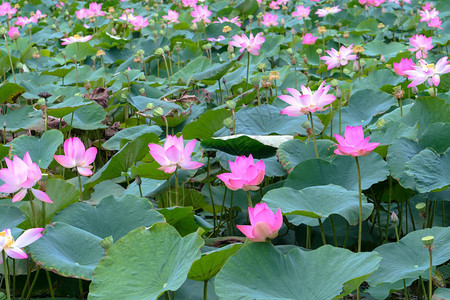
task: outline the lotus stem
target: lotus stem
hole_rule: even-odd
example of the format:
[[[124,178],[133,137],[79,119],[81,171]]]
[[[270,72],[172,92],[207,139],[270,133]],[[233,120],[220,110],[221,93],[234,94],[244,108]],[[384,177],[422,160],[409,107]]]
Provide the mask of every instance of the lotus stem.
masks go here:
[[[403,279],[403,283],[404,289],[405,299],[409,300],[410,298],[407,290],[406,283],[405,279]]]
[[[53,287],[49,272],[50,271],[45,270],[48,283],[49,287],[49,290],[51,295],[51,299],[53,300],[55,299]]]
[[[355,158],[357,168],[358,176],[358,181],[359,201],[359,213],[358,232],[358,252],[361,252],[361,246],[362,226],[362,197],[361,180],[361,176],[360,167],[357,155]]]
[[[207,280],[205,281],[204,282],[203,295],[203,299],[206,300],[207,300],[207,292],[208,284],[208,280]]]
[[[2,255],[4,270],[4,274],[6,290],[7,300],[10,300],[11,298],[10,286],[9,279],[9,273],[7,267],[7,262],[6,258],[5,251],[2,251]]]
[[[249,207],[253,208],[253,205],[251,196],[249,191],[246,191],[247,194],[248,204]]]
[[[165,65],[168,77],[169,85],[171,89],[172,91],[173,89],[171,82],[170,73],[167,62],[166,58],[164,54],[162,54],[162,56],[164,60]]]
[[[216,230],[217,224],[217,217],[215,209],[215,205],[213,196],[212,191],[210,178],[210,158],[208,155],[207,170],[207,176],[209,193],[212,205],[213,215],[213,222],[214,228],[213,232],[217,231]],[[207,284],[207,281],[204,282]]]
[[[433,277],[432,270],[433,266],[432,257],[432,246],[430,246],[429,248],[428,246],[430,262],[429,275],[429,279],[428,284],[429,282],[429,289],[428,294],[429,299],[432,299],[432,289]]]
[[[319,158],[318,150],[317,147],[316,143],[314,127],[313,122],[313,117],[311,112],[309,112],[310,119],[311,123],[312,134],[313,138],[314,147],[317,159],[318,158]]]
[[[175,185],[175,206],[178,205],[178,183],[177,168],[174,173]]]
[[[31,295],[32,292],[35,284],[37,280],[40,270],[40,266],[38,264],[37,268],[37,272],[36,270],[35,276],[32,282],[27,294],[26,299],[30,299]]]
[[[28,188],[28,193],[30,200],[30,205],[33,217],[33,221],[29,223],[33,223],[36,229],[38,226],[37,221],[37,217],[35,209],[33,200],[33,196],[29,189]]]
[[[16,81],[14,70],[14,68],[10,52],[7,41],[6,35],[4,35],[5,43],[6,48],[8,53],[10,64],[11,70],[13,75],[14,83],[18,83]],[[6,75],[5,76],[6,78]]]
[[[388,239],[389,230],[390,218],[391,203],[392,195],[392,177],[389,177],[389,193],[388,202],[387,215],[387,219],[385,233],[385,238],[384,242],[387,243]]]
[[[334,220],[332,215],[329,216],[332,228],[334,242],[336,247],[338,247],[338,243],[336,234]]]
[[[247,91],[248,85],[249,72],[250,58],[250,52],[247,51],[247,59],[248,57],[247,64],[247,73],[246,82],[245,91]]]
[[[321,218],[318,219],[320,228],[321,234],[323,245],[324,245],[328,244],[326,242],[326,240],[324,232],[323,224],[321,220]]]
[[[82,279],[78,279],[79,293],[80,299],[84,299],[84,295],[83,286]]]
[[[77,172],[78,179],[79,189],[80,194],[79,199],[80,202],[83,202],[83,198],[82,183],[80,174]]]

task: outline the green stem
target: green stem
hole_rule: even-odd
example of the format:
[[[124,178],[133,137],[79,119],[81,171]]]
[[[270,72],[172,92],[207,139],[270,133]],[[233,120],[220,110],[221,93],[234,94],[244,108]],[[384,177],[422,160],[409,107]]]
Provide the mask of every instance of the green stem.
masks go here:
[[[248,53],[247,58],[248,58],[247,65],[247,73],[246,82],[245,91],[247,91],[248,84],[249,74],[250,57],[250,52],[247,51],[247,55]]]
[[[394,225],[395,231],[397,242],[399,242],[399,237],[397,225],[395,222]]]
[[[217,217],[215,209],[215,205],[212,192],[210,177],[210,157],[208,156],[207,172],[207,176],[209,193],[212,205],[213,215],[213,223],[214,227],[213,232],[217,231],[216,230],[217,223],[216,221]]]
[[[207,300],[207,292],[208,284],[208,280],[207,280],[205,281],[204,282],[203,295],[203,299],[206,300]]]
[[[403,279],[403,283],[404,291],[405,299],[409,300],[410,298],[407,290],[406,283],[405,279]]]
[[[78,279],[78,285],[79,289],[80,299],[84,299],[84,295],[83,286],[82,279]]]
[[[343,248],[345,248],[348,241],[349,233],[350,226],[348,222],[347,223],[346,232],[344,241]]]
[[[51,299],[53,300],[55,299],[53,287],[49,272],[46,270],[45,270],[48,283],[49,287],[49,290],[51,295]]]
[[[318,219],[320,228],[321,234],[323,245],[326,245],[326,240],[324,232],[323,224],[320,218]]]
[[[427,294],[423,280],[422,276],[420,274],[419,279],[422,289],[424,300],[425,300],[429,299],[427,298]]]
[[[23,300],[24,299],[27,288],[28,286],[29,288],[29,283],[31,276],[31,266],[29,264],[29,260],[27,257],[27,276],[26,281],[23,288],[21,296],[21,300]]]
[[[388,239],[389,230],[390,218],[391,200],[392,198],[392,177],[389,177],[389,194],[388,201],[387,218],[387,222],[385,232],[385,243],[387,243]]]
[[[33,217],[33,222],[32,222],[34,225],[36,229],[38,226],[37,221],[37,217],[35,209],[33,200],[33,196],[30,190],[31,189],[28,189],[28,193],[30,200],[30,205]]]
[[[164,60],[165,65],[168,77],[169,85],[171,89],[172,91],[173,89],[171,82],[170,74],[166,58],[164,54],[162,54],[162,56]]]
[[[341,98],[339,98],[338,103],[338,107],[339,123],[339,135],[341,135]],[[332,136],[331,137],[332,139]]]
[[[12,259],[13,265],[13,281],[12,286],[13,284],[12,293],[14,300],[17,298],[15,298],[16,290],[16,260],[14,259]]]
[[[311,124],[312,133],[314,145],[315,153],[316,153],[316,157],[319,158],[318,150],[317,148],[315,136],[314,126],[313,121],[313,117],[311,112],[309,112]]]
[[[248,202],[248,206],[253,208],[253,205],[252,200],[250,194],[250,192],[248,191],[246,191],[247,195]]]
[[[330,220],[332,228],[334,242],[336,247],[338,247],[338,243],[336,234],[334,220],[332,215],[330,215]]]
[[[13,64],[10,52],[7,41],[6,35],[4,35],[5,43],[6,48],[8,53],[10,64],[11,70],[13,75],[14,83],[16,83],[16,80],[14,70]],[[6,78],[6,75],[5,76]]]
[[[2,251],[3,264],[4,268],[4,274],[6,290],[7,298],[9,300],[11,299],[10,285],[9,280],[9,273],[7,269],[7,262],[6,258],[5,251]]]
[[[306,249],[311,249],[311,227],[307,225],[306,240]]]
[[[174,173],[175,185],[175,206],[178,205],[178,183],[177,168]]]
[[[78,179],[79,189],[79,195],[80,193],[79,198],[80,202],[83,202],[83,194],[82,183],[80,174],[77,172]]]
[[[429,287],[428,294],[429,299],[432,299],[432,282],[433,284],[432,269],[433,265],[432,258],[432,251],[431,246],[427,249],[429,249],[430,265],[429,272]]]
[[[358,157],[355,157],[356,164],[357,168],[358,176],[358,181],[359,201],[359,209],[358,236],[358,252],[361,252],[361,246],[362,226],[362,197],[361,180],[361,176],[360,167],[358,159]]]
[[[38,264],[37,270],[35,274],[35,276],[32,282],[26,297],[26,299],[29,299],[31,296],[33,289],[38,277],[40,270],[40,268]]]
[[[234,231],[233,220],[233,198],[234,194],[232,189],[231,191],[230,207],[229,212],[229,224],[230,228]],[[230,229],[230,233],[231,235],[231,231]]]

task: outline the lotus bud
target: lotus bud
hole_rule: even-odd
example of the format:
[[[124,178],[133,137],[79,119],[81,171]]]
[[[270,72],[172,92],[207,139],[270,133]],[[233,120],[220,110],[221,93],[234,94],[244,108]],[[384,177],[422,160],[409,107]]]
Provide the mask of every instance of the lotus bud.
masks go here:
[[[226,107],[232,110],[234,110],[236,107],[236,102],[233,100],[230,100],[226,101]]]
[[[390,216],[392,222],[395,223],[396,223],[400,220],[399,219],[395,212],[393,211],[392,210],[391,216],[391,218]]]
[[[282,26],[283,24],[283,27],[286,23],[283,17],[280,22]]]
[[[91,89],[91,85],[89,81],[90,80],[85,80],[84,83],[84,87],[86,90],[90,90]]]
[[[359,64],[357,60],[354,60],[353,63],[353,70],[354,72],[358,72],[360,69],[360,68]]]
[[[196,23],[193,23],[191,27],[191,28],[193,31],[197,31],[198,29],[198,27]]]
[[[302,59],[305,64],[308,64],[308,60],[306,56],[305,55]]]
[[[418,89],[417,86],[413,86],[411,89],[411,92],[416,95],[418,93]]]
[[[340,99],[342,96],[342,92],[339,88],[338,86],[336,89],[336,97]]]
[[[380,61],[381,63],[385,63],[386,61],[385,57],[382,55],[380,57]]]
[[[234,122],[232,118],[230,117],[225,119],[224,118],[223,124],[226,128],[231,129],[233,128],[234,124]]]
[[[431,247],[433,245],[434,241],[434,236],[427,236],[422,238],[422,241],[427,248]]]
[[[164,115],[163,109],[160,107],[155,108],[152,112],[153,116],[156,117],[160,117]]]
[[[52,30],[56,30],[57,28],[55,24],[52,24],[51,27]]]
[[[343,35],[343,37],[347,39],[349,36],[349,32],[344,32]]]
[[[141,185],[142,181],[139,175],[137,175],[135,179],[137,185]]]
[[[377,120],[376,124],[377,128],[381,128],[388,123],[387,122],[385,119],[380,119],[378,120]]]

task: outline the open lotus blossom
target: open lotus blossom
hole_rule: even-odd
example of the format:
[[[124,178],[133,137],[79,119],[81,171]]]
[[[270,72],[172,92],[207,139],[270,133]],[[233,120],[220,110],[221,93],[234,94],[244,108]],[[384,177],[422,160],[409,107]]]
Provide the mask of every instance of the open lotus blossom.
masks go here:
[[[313,93],[310,88],[303,85],[301,85],[302,95],[298,90],[291,88],[287,88],[287,91],[293,96],[285,95],[281,95],[277,97],[282,100],[289,104],[289,105],[280,112],[282,114],[286,114],[289,116],[298,116],[309,113],[309,112],[322,111],[326,110],[325,106],[331,103],[337,99],[334,95],[327,94],[330,88],[330,84],[324,87],[325,82],[322,82],[317,91]]]
[[[262,24],[268,27],[274,26],[278,25],[277,19],[277,15],[276,14],[266,13],[267,14],[263,15],[263,21],[261,21],[261,25]]]
[[[159,145],[150,143],[149,146],[150,150],[149,152],[155,160],[157,162],[162,166],[157,169],[162,170],[166,173],[171,173],[175,172],[177,168],[186,169],[197,169],[204,165],[204,164],[197,162],[191,161],[191,155],[195,147],[197,140],[192,140],[184,146],[183,136],[178,137],[168,135],[165,142],[163,147]]]
[[[74,36],[67,38],[62,38],[63,43],[60,44],[62,45],[66,45],[79,42],[86,42],[92,39],[92,36],[90,35],[83,37],[78,35],[74,35]]]
[[[169,24],[172,23],[179,23],[178,19],[179,15],[179,13],[175,11],[171,10],[168,10],[168,14],[164,16],[161,17],[166,20]]]
[[[17,13],[17,9],[11,7],[11,3],[9,2],[5,2],[0,5],[0,16],[5,16],[6,14],[8,18],[11,19],[13,15]]]
[[[214,42],[218,42],[226,39],[223,35],[219,35],[217,39],[215,38],[207,38],[208,41]]]
[[[16,27],[12,26],[11,26],[8,32],[8,36],[13,40],[15,40],[19,38],[20,37],[20,33],[18,29]]]
[[[122,14],[119,18],[121,20],[129,22],[128,21],[135,18],[136,16],[133,15],[134,11],[134,9],[132,8],[130,9],[125,9]]]
[[[233,46],[242,48],[238,51],[242,53],[246,49],[250,54],[255,55],[259,55],[258,51],[263,43],[265,42],[265,38],[263,37],[261,32],[255,35],[254,37],[252,33],[250,33],[250,37],[248,37],[244,34],[240,35],[242,36],[237,35],[233,36],[233,40],[228,43]]]
[[[15,241],[11,233],[10,229],[7,229],[0,232],[0,252],[3,251],[5,252],[6,256],[15,259],[26,259],[28,256],[22,249],[42,237],[42,232],[45,228],[33,228],[27,230],[23,232],[21,236]],[[0,263],[2,263],[2,258],[0,255]]]
[[[38,8],[35,13],[35,17],[38,19],[41,19],[46,17],[48,15],[46,14],[42,14],[42,13]]]
[[[369,137],[364,138],[364,134],[362,126],[347,126],[345,130],[345,138],[337,134],[334,134],[338,144],[336,144],[337,148],[334,152],[335,154],[355,157],[360,156],[365,156],[371,153],[380,143],[369,143]]]
[[[182,0],[182,3],[184,7],[188,7],[195,8],[197,5],[197,0]]]
[[[192,23],[194,23],[202,21],[205,23],[211,23],[211,22],[208,17],[212,14],[212,12],[208,10],[208,6],[196,6],[192,12],[190,13],[192,17],[194,17],[194,19],[192,21]]]
[[[413,48],[408,49],[408,51],[415,52],[416,52],[416,58],[418,59],[423,58],[427,58],[428,49],[429,50],[433,48],[432,41],[432,37],[427,37],[424,35],[413,35],[409,40],[411,45]]]
[[[264,242],[268,239],[273,239],[278,236],[278,232],[281,227],[283,223],[283,217],[280,208],[278,208],[277,212],[273,213],[267,205],[266,203],[257,203],[254,208],[250,207],[248,208],[250,223],[252,225],[238,225],[236,226],[250,241],[255,242]]]
[[[64,143],[64,151],[65,155],[53,155],[54,159],[61,165],[66,168],[77,168],[78,173],[83,176],[92,176],[92,166],[89,164],[92,164],[96,157],[97,151],[97,147],[91,147],[86,150],[84,145],[80,139],[76,137],[68,138]]]
[[[129,19],[129,23],[134,26],[134,30],[137,31],[142,29],[143,28],[147,27],[149,25],[148,21],[148,17],[144,18],[142,16],[138,16],[131,19]]]
[[[231,190],[235,190],[242,189],[245,191],[253,190],[252,191],[259,189],[258,185],[263,181],[265,174],[265,163],[261,160],[255,163],[251,153],[248,158],[244,156],[237,157],[235,162],[229,161],[231,173],[224,173],[216,176],[224,182],[227,187]]]
[[[213,23],[222,23],[229,22],[234,24],[239,27],[241,27],[241,23],[239,21],[239,16],[237,16],[231,19],[229,19],[225,17],[218,17],[218,21],[214,21]]]
[[[338,5],[333,7],[327,7],[323,9],[318,9],[315,14],[319,15],[317,16],[320,17],[324,17],[330,14],[334,14],[340,12],[341,10]]]
[[[29,18],[27,17],[18,17],[15,23],[14,24],[18,26],[21,26],[22,28],[26,25],[32,23],[37,23],[38,21],[37,17],[35,16],[33,16]]]
[[[362,6],[363,5],[371,7],[377,7],[381,5],[381,4],[385,2],[385,0],[359,0],[359,2]]]
[[[310,9],[309,7],[305,7],[302,5],[300,6],[296,6],[296,10],[292,13],[292,17],[297,17],[299,19],[304,18],[308,18],[310,13]]]
[[[447,55],[441,59],[435,64],[429,64],[424,60],[419,60],[418,64],[411,70],[404,71],[404,74],[408,76],[408,79],[413,81],[407,87],[413,87],[421,84],[426,81],[427,81],[430,86],[438,86],[440,82],[440,75],[445,74],[450,72],[450,67]]]
[[[442,21],[439,17],[434,17],[436,18],[432,18],[427,24],[428,27],[433,28],[435,28],[444,29],[441,27]]]
[[[315,43],[317,39],[318,38],[314,36],[310,33],[308,33],[303,36],[302,44],[311,45],[315,44]]]
[[[351,44],[347,49],[344,45],[340,47],[339,51],[338,51],[333,48],[329,50],[324,51],[330,56],[323,56],[319,59],[324,60],[327,65],[328,65],[327,70],[333,69],[333,68],[347,65],[349,60],[354,60],[358,57],[356,55],[352,54],[353,48],[352,50],[353,44]]]
[[[389,3],[394,3],[400,5],[401,1],[402,2],[406,3],[411,4],[411,0],[389,0]]]
[[[23,160],[14,154],[13,161],[5,157],[7,168],[2,168],[0,171],[0,179],[6,182],[0,186],[0,192],[5,193],[14,193],[20,191],[13,197],[12,202],[17,202],[23,199],[29,188],[36,198],[44,202],[53,203],[45,192],[33,188],[42,177],[41,171],[38,165],[32,162],[31,158],[28,152],[26,152]]]
[[[273,10],[277,10],[281,8],[280,7],[278,1],[271,1],[269,4],[269,8]]]
[[[428,9],[420,10],[418,13],[420,17],[421,17],[420,22],[428,22],[432,20],[434,18],[438,17],[439,13],[440,12],[436,10],[436,8],[431,9],[431,7],[427,7],[425,6],[422,8],[430,8]],[[427,4],[429,4],[428,2]]]
[[[402,76],[406,76],[407,75],[403,72],[409,70],[413,70],[415,66],[414,61],[413,63],[412,59],[408,59],[402,58],[400,62],[398,63],[393,63],[393,66],[394,70],[398,75]]]

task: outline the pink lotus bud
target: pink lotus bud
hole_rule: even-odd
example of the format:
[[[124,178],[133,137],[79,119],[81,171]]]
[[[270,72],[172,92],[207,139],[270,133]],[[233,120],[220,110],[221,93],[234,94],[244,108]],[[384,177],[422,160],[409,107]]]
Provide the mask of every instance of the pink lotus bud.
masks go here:
[[[237,225],[237,227],[250,241],[255,242],[263,242],[269,239],[274,239],[278,234],[278,232],[282,225],[283,219],[280,208],[279,207],[275,215],[265,203],[257,203],[254,208],[249,207],[248,209],[250,221],[251,225]]]
[[[13,40],[17,40],[20,36],[20,32],[19,31],[16,27],[12,26],[11,26],[8,32],[9,37]]]
[[[65,155],[53,155],[54,159],[61,165],[66,168],[77,168],[78,173],[83,176],[92,176],[92,166],[90,165],[95,159],[97,152],[97,148],[93,147],[86,150],[84,145],[80,139],[76,137],[68,138],[64,143],[64,151]]]
[[[235,190],[242,189],[245,191],[253,190],[252,191],[259,189],[258,185],[263,181],[265,174],[265,163],[261,160],[255,163],[251,154],[250,154],[248,158],[244,156],[237,157],[236,162],[229,161],[231,173],[224,173],[216,176],[224,182],[227,187],[231,190]]]
[[[395,212],[393,211],[392,210],[391,216],[391,220],[393,223],[397,223],[399,220],[399,219]]]
[[[334,135],[338,143],[337,148],[334,153],[338,155],[349,155],[353,157],[361,156],[365,156],[371,153],[380,143],[369,143],[369,137],[365,138],[362,126],[357,126],[353,127],[348,125],[345,130],[345,138],[337,134]]]

